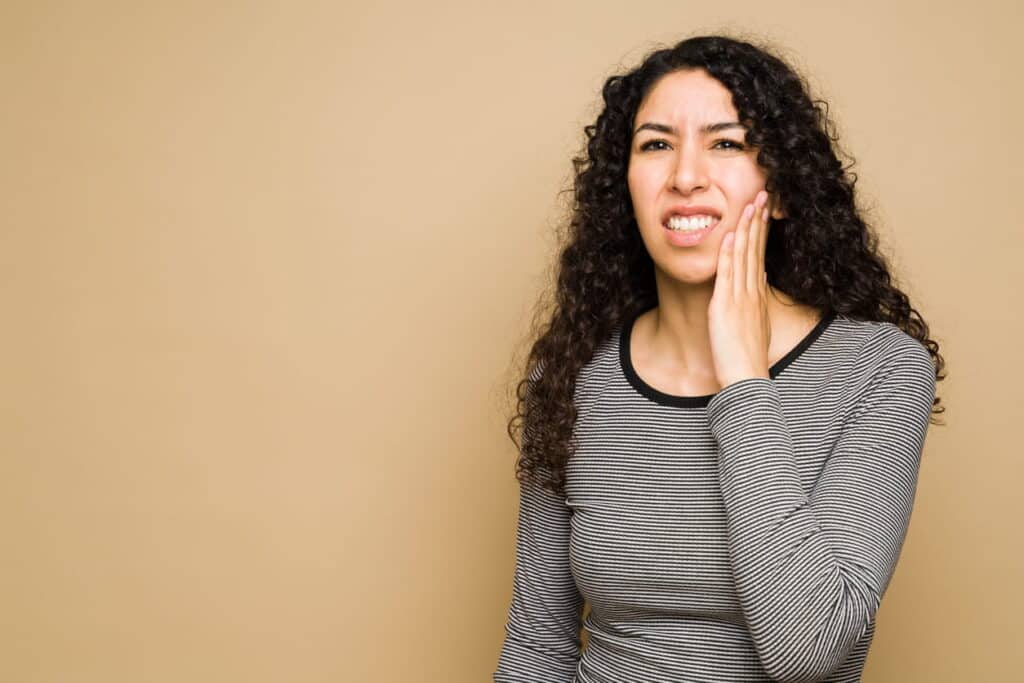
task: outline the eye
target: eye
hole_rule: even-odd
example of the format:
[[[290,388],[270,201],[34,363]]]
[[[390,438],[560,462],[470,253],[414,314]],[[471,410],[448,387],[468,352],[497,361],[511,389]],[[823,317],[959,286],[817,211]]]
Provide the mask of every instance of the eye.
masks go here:
[[[653,139],[641,145],[640,148],[641,151],[646,151],[652,148],[651,146],[655,144],[668,144],[664,140],[658,139]]]
[[[733,140],[727,139],[722,139],[717,141],[713,147],[720,149],[730,149],[741,150],[745,149],[744,145],[740,143]],[[723,144],[730,145],[730,147],[718,147]]]

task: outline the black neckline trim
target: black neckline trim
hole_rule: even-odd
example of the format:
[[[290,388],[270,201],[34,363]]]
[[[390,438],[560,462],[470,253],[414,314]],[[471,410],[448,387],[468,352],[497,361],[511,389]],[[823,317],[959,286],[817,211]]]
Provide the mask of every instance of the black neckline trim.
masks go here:
[[[644,309],[625,318],[620,328],[619,341],[619,356],[620,368],[633,388],[649,399],[659,404],[676,407],[705,407],[716,394],[697,396],[683,396],[664,393],[647,384],[636,372],[631,360],[630,347],[630,338],[632,329],[637,318],[649,309]],[[811,331],[787,353],[769,368],[770,379],[774,379],[818,339],[836,317],[835,312],[829,312],[823,316]]]

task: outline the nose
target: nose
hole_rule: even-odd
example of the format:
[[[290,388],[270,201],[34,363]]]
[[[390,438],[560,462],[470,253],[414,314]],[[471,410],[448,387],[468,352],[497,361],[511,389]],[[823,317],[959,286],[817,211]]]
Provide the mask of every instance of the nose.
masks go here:
[[[706,189],[708,182],[705,160],[700,147],[694,144],[688,144],[683,146],[677,156],[675,170],[671,179],[674,189],[683,194],[691,194],[696,191]]]

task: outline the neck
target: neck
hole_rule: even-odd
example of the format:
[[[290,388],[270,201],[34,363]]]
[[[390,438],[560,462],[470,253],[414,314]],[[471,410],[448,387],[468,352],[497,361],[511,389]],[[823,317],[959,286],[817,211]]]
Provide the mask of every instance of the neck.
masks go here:
[[[699,284],[682,283],[664,278],[657,278],[658,306],[651,312],[651,346],[653,351],[664,358],[672,358],[672,364],[681,371],[699,376],[708,373],[713,373],[713,357],[711,348],[708,319],[708,309],[714,290],[715,280]],[[795,302],[785,294],[769,286],[767,301],[769,321],[775,325],[781,324],[785,315],[792,313]]]
[[[658,303],[651,317],[651,350],[663,358],[672,359],[671,363],[681,371],[694,374],[708,372],[714,366],[710,343],[707,312],[714,289],[714,280],[700,284],[689,284],[663,278],[657,278]]]

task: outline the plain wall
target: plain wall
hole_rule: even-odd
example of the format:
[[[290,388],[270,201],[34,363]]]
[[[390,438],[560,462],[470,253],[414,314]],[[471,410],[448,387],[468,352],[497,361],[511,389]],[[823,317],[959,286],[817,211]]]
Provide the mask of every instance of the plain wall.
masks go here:
[[[864,681],[1006,681],[1020,676],[1022,594],[1020,401],[1021,271],[1021,13],[1018,3],[834,2],[477,3],[465,1],[395,4],[296,2],[5,2],[0,10],[0,471],[0,680],[16,682],[207,681],[487,681],[497,661],[511,592],[517,493],[505,421],[532,308],[545,285],[574,155],[598,109],[603,79],[635,64],[647,50],[698,32],[739,32],[780,45],[827,101],[859,176],[858,193],[905,288],[940,342],[951,377],[939,384],[947,425],[929,430],[911,530],[882,608]]]

